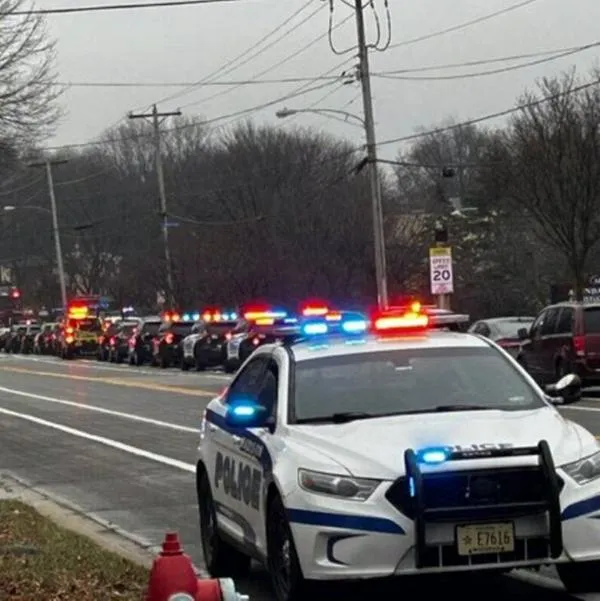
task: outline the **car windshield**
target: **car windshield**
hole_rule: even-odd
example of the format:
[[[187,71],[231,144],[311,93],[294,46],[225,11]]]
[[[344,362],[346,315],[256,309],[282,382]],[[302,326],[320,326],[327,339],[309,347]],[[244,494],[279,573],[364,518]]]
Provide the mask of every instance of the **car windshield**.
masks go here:
[[[329,416],[358,412],[373,417],[398,414],[425,413],[434,411],[478,409],[527,410],[546,406],[541,397],[509,361],[494,349],[480,347],[470,348],[451,348],[403,349],[350,354],[298,361],[295,366],[293,404],[292,410],[297,422],[326,421]]]
[[[176,335],[182,335],[187,336],[190,332],[194,324],[193,322],[183,322],[175,324],[170,326],[169,331]]]
[[[142,333],[144,334],[148,334],[154,336],[158,334],[161,324],[160,322],[149,322],[145,323],[142,329]]]
[[[237,322],[222,322],[220,323],[212,323],[207,326],[207,332],[212,335],[217,335],[221,336],[227,333],[232,331],[236,326]]]
[[[96,319],[83,319],[79,320],[71,320],[68,325],[82,332],[95,332],[100,330],[101,328],[99,321]]]
[[[509,320],[498,322],[495,324],[499,332],[499,338],[513,338],[518,339],[518,331],[523,328],[529,331],[530,327],[534,320],[532,319],[529,320],[525,319],[516,320]]]

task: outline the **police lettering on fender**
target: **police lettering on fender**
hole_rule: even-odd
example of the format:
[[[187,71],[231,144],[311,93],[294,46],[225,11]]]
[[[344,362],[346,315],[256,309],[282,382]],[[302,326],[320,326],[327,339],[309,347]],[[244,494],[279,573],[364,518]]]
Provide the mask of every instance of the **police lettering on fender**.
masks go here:
[[[218,452],[216,456],[214,480],[214,485],[216,489],[222,488],[225,494],[257,510],[260,508],[260,498],[262,479],[262,474],[260,470],[252,467],[231,457]]]

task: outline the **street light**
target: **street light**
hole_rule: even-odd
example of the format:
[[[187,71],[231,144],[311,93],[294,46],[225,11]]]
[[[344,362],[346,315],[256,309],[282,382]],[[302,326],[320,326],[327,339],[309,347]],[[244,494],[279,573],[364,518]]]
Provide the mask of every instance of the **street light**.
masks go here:
[[[55,202],[52,203],[53,211],[43,207],[27,205],[19,206],[7,205],[3,207],[3,212],[11,212],[17,210],[31,210],[43,212],[52,216],[53,224],[53,234],[55,243],[56,257],[61,293],[63,307],[66,311],[68,301],[67,300],[66,279],[64,267],[58,222],[56,211],[56,205]]]
[[[357,124],[364,128],[366,127],[366,122],[361,117],[346,111],[336,109],[320,108],[292,109],[286,107],[276,112],[276,117],[281,118],[285,118],[293,116],[300,113],[305,113],[320,114],[331,117],[340,116],[344,117],[343,121],[353,120],[357,122]]]
[[[367,145],[367,162],[369,169],[373,215],[373,225],[375,265],[377,287],[378,307],[383,308],[388,306],[389,301],[388,294],[385,238],[381,188],[377,166],[377,158],[372,110],[370,99],[370,91],[362,93],[369,98],[368,103],[365,99],[365,119],[343,110],[323,108],[290,109],[286,107],[276,112],[277,118],[285,118],[300,113],[309,113],[320,114],[341,120],[338,116],[343,116],[345,121],[351,119],[359,124],[365,130]]]

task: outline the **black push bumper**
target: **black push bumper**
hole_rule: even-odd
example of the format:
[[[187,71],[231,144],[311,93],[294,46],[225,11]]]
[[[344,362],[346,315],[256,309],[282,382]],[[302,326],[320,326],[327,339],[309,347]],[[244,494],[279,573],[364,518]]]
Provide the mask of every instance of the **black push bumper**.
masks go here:
[[[514,552],[472,557],[472,563],[498,563],[536,559],[558,558],[563,553],[563,544],[559,497],[564,483],[557,474],[548,443],[544,439],[534,447],[452,452],[448,457],[447,462],[521,456],[538,456],[537,465],[495,468],[422,472],[416,451],[408,448],[404,454],[406,475],[395,481],[386,493],[386,498],[395,508],[414,521],[415,533],[415,567],[422,568],[465,565],[470,559],[459,557],[454,546],[449,545],[445,548],[427,543],[427,525],[438,523],[489,523],[493,521],[504,521],[543,514],[547,515],[548,531],[546,536],[528,540],[526,550],[524,541],[518,541]]]

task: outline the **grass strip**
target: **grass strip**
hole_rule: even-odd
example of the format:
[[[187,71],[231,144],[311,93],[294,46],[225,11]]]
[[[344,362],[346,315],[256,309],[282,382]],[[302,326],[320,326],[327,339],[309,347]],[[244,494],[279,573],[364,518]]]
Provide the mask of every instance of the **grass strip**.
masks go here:
[[[30,506],[15,500],[1,500],[0,505],[0,599],[15,601],[140,601],[148,583],[148,570],[99,546],[88,538],[57,525]]]

